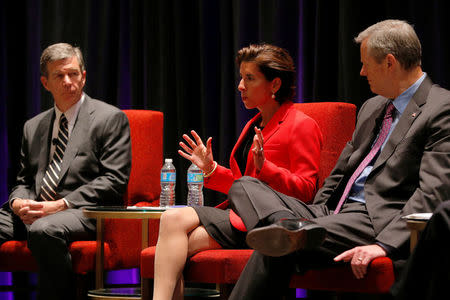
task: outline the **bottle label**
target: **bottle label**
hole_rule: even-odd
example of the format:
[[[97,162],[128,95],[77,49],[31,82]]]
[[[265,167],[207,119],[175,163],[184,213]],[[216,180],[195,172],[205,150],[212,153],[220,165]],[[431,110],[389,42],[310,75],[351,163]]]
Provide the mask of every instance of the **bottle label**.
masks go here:
[[[200,173],[200,174],[191,173],[187,175],[187,182],[190,183],[203,183],[203,174]]]
[[[176,180],[176,173],[165,173],[161,172],[161,182],[175,182]]]

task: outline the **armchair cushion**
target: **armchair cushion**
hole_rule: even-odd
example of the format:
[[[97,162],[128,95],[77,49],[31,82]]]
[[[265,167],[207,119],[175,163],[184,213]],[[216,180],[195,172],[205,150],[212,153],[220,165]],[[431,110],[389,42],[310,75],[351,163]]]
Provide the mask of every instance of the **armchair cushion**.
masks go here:
[[[388,293],[390,288],[394,281],[393,262],[388,258],[384,257],[373,260],[364,279],[356,279],[352,272],[351,268],[348,264],[330,267],[324,269],[310,270],[303,274],[294,274],[291,279],[290,283],[290,287],[295,288],[302,288],[314,290],[327,290],[341,292],[366,293]],[[219,249],[201,251],[190,258],[187,263],[184,272],[185,279],[191,282],[215,283],[224,284],[232,284],[236,283],[240,275],[253,251],[248,249]],[[141,254],[141,276],[144,278],[154,278],[154,256],[156,247],[150,247],[143,250]]]

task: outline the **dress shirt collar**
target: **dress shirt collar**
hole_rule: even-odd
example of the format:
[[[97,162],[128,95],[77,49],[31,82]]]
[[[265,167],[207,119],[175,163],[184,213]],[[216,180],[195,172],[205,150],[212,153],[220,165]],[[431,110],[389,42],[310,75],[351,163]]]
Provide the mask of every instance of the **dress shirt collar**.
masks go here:
[[[68,121],[68,125],[69,137],[70,135],[72,130],[77,116],[79,111],[82,104],[85,100],[85,94],[83,93],[80,100],[70,107],[64,114]],[[59,120],[62,114],[63,114],[58,108],[55,103],[54,107],[55,109],[55,116],[56,114],[55,120],[59,125]]]
[[[394,99],[393,104],[400,116],[402,114],[406,108],[406,107],[413,96],[425,78],[426,77],[426,73],[424,72],[422,76],[413,84],[405,91],[396,98]]]

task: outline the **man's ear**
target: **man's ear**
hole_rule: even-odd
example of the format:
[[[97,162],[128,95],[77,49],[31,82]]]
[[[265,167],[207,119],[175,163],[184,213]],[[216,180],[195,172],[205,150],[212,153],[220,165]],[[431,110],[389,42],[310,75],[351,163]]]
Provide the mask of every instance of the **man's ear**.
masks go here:
[[[85,85],[86,79],[86,71],[83,71],[82,73],[83,87]]]
[[[47,91],[49,91],[48,84],[48,82],[47,77],[43,76],[41,76],[40,79],[43,86]]]
[[[398,62],[394,55],[390,54],[387,54],[386,59],[386,61],[388,68],[395,66]]]

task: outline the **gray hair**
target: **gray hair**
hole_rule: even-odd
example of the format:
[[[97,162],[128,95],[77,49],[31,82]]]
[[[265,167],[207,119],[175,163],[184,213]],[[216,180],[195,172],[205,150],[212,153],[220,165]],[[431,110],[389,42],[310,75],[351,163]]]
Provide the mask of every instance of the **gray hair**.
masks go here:
[[[85,71],[85,68],[83,56],[79,47],[75,47],[67,43],[59,43],[48,46],[43,52],[40,59],[40,70],[42,76],[48,77],[48,73],[47,66],[49,62],[70,58],[76,56],[78,60],[80,71],[83,72]]]
[[[421,65],[421,45],[418,37],[412,26],[405,21],[397,20],[386,20],[377,23],[369,27],[363,31],[354,39],[356,43],[360,44],[367,39],[367,44],[368,53],[379,63],[389,54],[391,54],[398,60],[400,64],[405,70],[409,70],[413,68]]]

